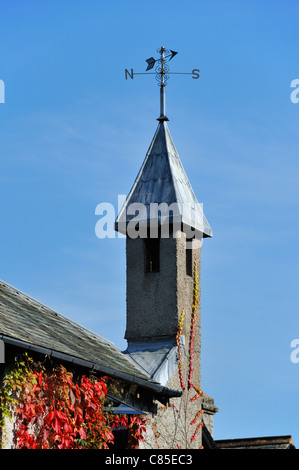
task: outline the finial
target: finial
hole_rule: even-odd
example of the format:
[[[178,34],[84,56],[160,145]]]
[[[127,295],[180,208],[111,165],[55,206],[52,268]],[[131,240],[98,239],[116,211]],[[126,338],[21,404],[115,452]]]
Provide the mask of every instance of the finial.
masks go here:
[[[147,71],[153,68],[155,63],[159,62],[156,68],[156,78],[160,87],[160,116],[157,120],[161,122],[168,121],[168,119],[165,113],[165,87],[167,83],[169,76],[168,71],[169,73],[169,67],[166,62],[166,59],[169,58],[168,61],[169,61],[178,53],[171,50],[170,51],[166,49],[162,46],[161,48],[156,51],[160,54],[160,59],[156,59],[156,60],[152,57],[146,60],[148,64]]]

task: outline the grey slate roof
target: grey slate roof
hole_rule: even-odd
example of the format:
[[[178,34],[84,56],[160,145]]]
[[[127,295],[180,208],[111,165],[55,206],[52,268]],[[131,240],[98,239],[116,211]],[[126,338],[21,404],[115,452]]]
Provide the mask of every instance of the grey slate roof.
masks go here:
[[[212,231],[204,215],[202,206],[198,201],[192,188],[172,139],[166,122],[162,121],[158,125],[157,129],[140,170],[125,203],[116,220],[115,229],[126,234],[126,227],[135,214],[128,214],[128,209],[131,204],[141,203],[145,206],[146,211],[141,217],[143,223],[147,223],[155,218],[155,214],[150,211],[150,204],[154,203],[158,204],[165,203],[169,206],[174,204],[177,209],[175,216],[175,222],[181,222],[197,230],[202,233],[204,237],[212,237]],[[164,221],[159,218],[159,222]]]
[[[151,380],[134,365],[128,357],[119,350],[110,342],[85,328],[4,282],[0,280],[0,339],[6,342],[37,351],[49,351],[52,355],[83,365],[92,366],[105,374],[138,383],[159,393],[170,394],[177,391],[172,391]]]

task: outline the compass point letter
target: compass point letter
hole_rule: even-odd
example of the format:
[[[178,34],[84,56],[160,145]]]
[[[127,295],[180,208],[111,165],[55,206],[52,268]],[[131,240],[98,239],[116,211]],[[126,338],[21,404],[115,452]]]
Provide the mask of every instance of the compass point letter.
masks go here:
[[[131,74],[126,68],[125,71],[125,77],[127,80],[128,76],[128,74],[130,78],[133,79],[133,69],[131,69]]]

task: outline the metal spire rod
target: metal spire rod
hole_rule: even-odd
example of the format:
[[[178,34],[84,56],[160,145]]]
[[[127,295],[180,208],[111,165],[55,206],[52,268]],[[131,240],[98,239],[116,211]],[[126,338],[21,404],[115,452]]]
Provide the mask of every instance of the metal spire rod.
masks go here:
[[[165,85],[166,87],[165,78],[165,48],[161,47],[160,51],[161,57],[160,62],[161,60],[161,69],[160,76],[161,74],[160,93],[160,117],[157,119],[161,122],[169,119],[165,116]]]
[[[169,51],[162,46],[161,48],[156,51],[160,54],[160,59],[155,60],[154,58],[151,58],[146,61],[148,64],[147,70],[152,68],[156,62],[161,62],[156,68],[156,78],[160,86],[160,116],[157,120],[161,122],[164,121],[168,121],[166,114],[166,108],[165,87],[167,83],[169,76],[169,67],[166,62],[166,58],[169,62],[177,53],[177,52],[171,50]]]

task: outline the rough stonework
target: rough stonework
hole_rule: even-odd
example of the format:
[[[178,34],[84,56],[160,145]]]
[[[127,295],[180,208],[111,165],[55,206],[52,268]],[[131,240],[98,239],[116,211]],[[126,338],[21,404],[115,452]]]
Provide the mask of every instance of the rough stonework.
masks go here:
[[[126,337],[130,344],[135,343],[139,345],[140,351],[140,364],[146,348],[158,338],[167,345],[171,336],[175,341],[179,330],[180,317],[184,311],[184,315],[180,340],[182,347],[182,374],[185,390],[180,398],[172,399],[168,407],[158,405],[158,414],[154,418],[148,416],[151,424],[147,427],[146,442],[141,445],[145,448],[197,448],[202,447],[201,428],[197,430],[196,439],[192,439],[198,425],[202,420],[202,415],[198,415],[195,423],[191,424],[198,412],[202,409],[205,398],[199,397],[195,401],[190,400],[198,394],[193,385],[200,391],[201,386],[200,357],[201,357],[200,322],[200,262],[201,250],[199,241],[193,241],[192,252],[192,264],[197,273],[191,276],[186,273],[186,235],[181,231],[177,236],[160,240],[160,271],[156,273],[146,273],[144,267],[145,263],[144,240],[127,238],[127,322]],[[176,365],[175,370],[167,379],[165,385],[174,389],[183,391],[179,371],[178,351],[176,348]],[[194,284],[197,280],[198,296],[198,304],[196,310],[196,322],[194,328],[193,350],[189,351],[192,314],[192,307],[194,303]],[[211,407],[205,406],[209,414],[205,417],[205,423],[209,431],[213,430],[212,417],[216,410],[212,403]],[[188,375],[190,371],[190,358],[192,362],[192,380],[188,385]],[[135,359],[138,363],[138,355],[134,355]]]

